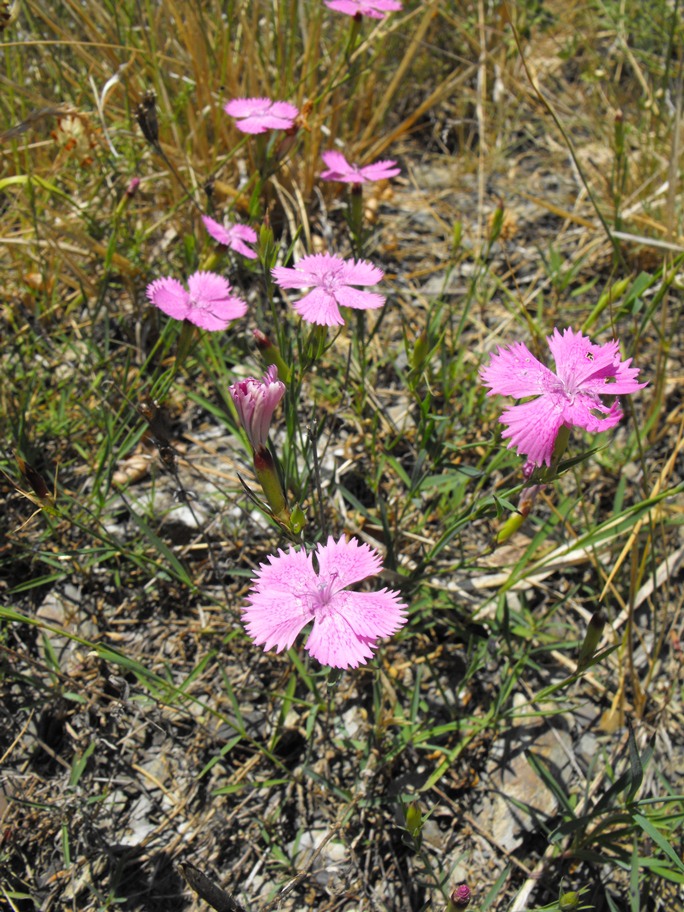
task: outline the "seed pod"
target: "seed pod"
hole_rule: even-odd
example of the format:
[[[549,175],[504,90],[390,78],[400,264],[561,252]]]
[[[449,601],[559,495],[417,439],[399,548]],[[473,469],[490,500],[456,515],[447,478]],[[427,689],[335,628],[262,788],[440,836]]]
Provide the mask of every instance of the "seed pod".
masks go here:
[[[152,145],[157,147],[159,143],[158,136],[158,123],[156,109],[156,93],[152,90],[147,90],[136,109],[136,118],[143,134],[147,141]]]

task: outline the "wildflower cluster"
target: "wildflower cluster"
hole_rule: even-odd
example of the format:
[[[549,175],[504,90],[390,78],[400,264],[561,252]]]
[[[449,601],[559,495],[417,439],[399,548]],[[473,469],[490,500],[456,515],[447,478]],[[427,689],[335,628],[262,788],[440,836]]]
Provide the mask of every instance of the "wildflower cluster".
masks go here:
[[[315,659],[334,668],[354,668],[372,658],[381,637],[391,636],[406,623],[408,607],[394,590],[357,591],[351,587],[381,573],[381,555],[355,538],[329,538],[312,549],[292,547],[269,557],[256,571],[242,616],[247,632],[256,644],[280,652],[291,647],[303,629],[312,623],[305,648]],[[506,408],[499,420],[506,427],[501,436],[525,458],[524,477],[532,483],[522,492],[519,515],[522,519],[531,510],[546,478],[536,477],[542,466],[553,471],[567,442],[569,428],[578,427],[594,433],[614,427],[623,415],[616,399],[607,405],[603,397],[632,393],[644,386],[630,360],[621,360],[617,340],[599,346],[570,328],[555,332],[547,339],[557,367],[555,373],[536,359],[522,342],[499,348],[479,374],[490,395],[507,395],[530,400]],[[345,322],[340,308],[375,311],[386,303],[385,295],[367,289],[383,281],[383,271],[360,255],[348,260],[326,251],[304,256],[292,265],[274,265],[262,255],[262,265],[270,269],[270,277],[281,290],[303,292],[291,303],[295,314],[315,327],[341,327]],[[262,380],[252,377],[232,383],[229,390],[238,422],[242,426],[252,452],[254,469],[273,519],[291,534],[295,528],[276,459],[267,439],[275,411],[287,395],[292,370],[266,336],[257,329],[254,336],[269,366]],[[224,277],[206,269],[189,276],[186,285],[171,277],[159,278],[147,287],[147,298],[165,314],[208,331],[224,330],[232,321],[247,314],[247,304]],[[239,132],[256,137],[269,131],[284,131],[289,142],[279,147],[278,156],[288,151],[306,117],[289,101],[253,97],[232,99],[224,106]],[[322,180],[351,185],[349,222],[353,249],[357,254],[363,247],[361,196],[363,184],[395,177],[401,172],[394,159],[361,165],[349,162],[343,153],[333,148],[323,152]],[[258,259],[256,230],[250,225],[218,221],[204,214],[203,225],[219,247],[251,260]],[[356,29],[362,16],[379,19],[402,6],[398,0],[324,0],[329,8],[354,17]],[[468,888],[463,884],[451,897],[452,904],[465,907],[471,898]],[[263,154],[272,146],[256,139]],[[265,167],[259,174],[265,180],[269,172]]]

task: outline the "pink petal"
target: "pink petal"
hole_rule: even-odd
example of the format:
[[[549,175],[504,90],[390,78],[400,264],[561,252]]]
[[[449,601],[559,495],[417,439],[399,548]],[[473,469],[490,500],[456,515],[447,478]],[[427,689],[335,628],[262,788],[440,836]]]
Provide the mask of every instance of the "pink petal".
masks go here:
[[[269,109],[271,104],[271,99],[265,98],[235,98],[228,102],[224,107],[224,111],[231,116],[236,117],[246,117],[261,113]]]
[[[313,276],[311,273],[300,268],[282,267],[275,267],[271,270],[271,274],[274,280],[279,287],[288,289],[293,288],[298,289],[307,288],[317,284],[317,277]]]
[[[382,19],[385,15],[385,11],[393,11],[402,9],[402,4],[397,0],[325,0],[325,4],[331,9],[352,16],[359,14],[367,16],[371,18]]]
[[[353,668],[364,663],[373,656],[373,649],[376,645],[376,639],[370,640],[356,635],[343,617],[336,613],[332,613],[321,617],[317,617],[306,644],[307,651],[322,664],[337,668]]]
[[[343,286],[336,291],[336,300],[339,305],[361,310],[370,309],[377,309],[381,307],[385,304],[386,299],[383,295],[349,287],[350,286]]]
[[[255,259],[257,254],[243,242],[255,243],[257,239],[256,232],[250,226],[229,223],[225,226],[208,216],[202,216],[202,220],[209,234],[219,243],[251,259]]]
[[[235,252],[240,254],[249,259],[257,259],[257,253],[245,244],[242,239],[236,237],[232,242],[230,246]]]
[[[508,448],[515,447],[518,453],[525,456],[537,465],[545,464],[550,466],[554,445],[558,431],[564,422],[562,412],[551,397],[542,396],[532,401],[509,407],[502,414],[499,421],[507,426],[502,435],[503,439],[510,438]]]
[[[383,279],[384,275],[383,271],[366,260],[351,261],[342,261],[343,267],[339,273],[340,280],[346,284],[361,285],[372,285],[376,284]]]
[[[318,284],[331,277],[340,273],[345,264],[345,259],[326,252],[322,254],[307,255],[301,258],[296,264],[295,271],[309,278],[308,285],[313,285]]]
[[[293,121],[299,115],[299,111],[297,107],[287,102],[281,101],[277,101],[272,103],[271,109],[269,113],[273,116],[279,119]]]
[[[343,154],[335,150],[329,150],[321,154],[326,165],[328,165],[328,170],[321,173],[321,179],[325,180],[346,182],[351,183],[360,184],[364,183],[366,179],[358,169],[347,161]]]
[[[208,272],[197,272],[189,277],[188,282],[190,305],[186,318],[200,327],[211,331],[225,329],[231,321],[244,315],[247,310],[247,304],[240,298],[231,294],[231,286],[225,278],[214,273]]]
[[[294,606],[291,600],[287,601],[282,596],[278,597],[271,593],[266,593],[258,597],[252,597],[251,604],[242,610],[243,623],[248,634],[255,644],[263,646],[266,651],[275,648],[276,652],[280,652],[291,647],[301,630],[315,617],[311,601],[305,601]]]
[[[344,155],[339,151],[331,149],[323,152],[321,156],[327,167],[333,171],[346,174],[354,169],[352,167],[348,162]]]
[[[557,328],[547,340],[556,365],[556,373],[564,383],[575,386],[594,375],[602,378],[614,375],[615,369],[615,361],[618,356],[618,344],[615,340],[600,346],[594,344],[580,332],[575,333],[570,327],[561,334]]]
[[[565,425],[580,427],[592,433],[599,433],[610,429],[619,423],[622,417],[622,412],[617,401],[609,408],[600,401],[597,396],[578,393],[573,400],[568,402],[563,410],[563,420]],[[594,415],[595,410],[604,413],[604,417]]]
[[[189,296],[187,291],[180,282],[172,278],[168,277],[158,279],[148,285],[146,290],[146,294],[151,303],[168,315],[175,319],[182,320],[187,316],[189,309]]]
[[[556,328],[547,341],[554,357],[558,376],[566,383],[582,390],[600,395],[629,394],[648,384],[639,384],[636,378],[640,370],[629,367],[632,359],[620,361],[619,344],[615,339],[601,345],[593,344],[590,339],[579,332],[575,333],[570,327],[561,334]],[[615,383],[611,382],[614,377]]]
[[[315,616],[311,592],[316,592],[319,580],[314,570],[311,557],[303,550],[295,551],[291,547],[287,553],[279,550],[278,555],[268,557],[268,563],[262,563],[254,581],[248,604],[243,610],[243,619],[248,633],[257,645],[263,645],[266,650],[275,647],[278,652],[290,647],[301,630]]]
[[[378,574],[382,568],[382,560],[379,554],[368,545],[353,538],[348,540],[343,536],[337,543],[330,535],[325,545],[319,542],[316,553],[320,576],[331,578],[335,575],[335,589],[340,589],[363,580],[370,576]]]
[[[286,102],[274,102],[266,98],[245,98],[243,99],[233,99],[224,106],[224,110],[231,116],[237,118],[236,127],[243,132],[254,134],[262,133],[269,129],[288,129],[292,127],[295,119],[299,113],[296,107]]]
[[[256,231],[252,227],[236,223],[234,223],[229,226],[229,233],[234,237],[240,238],[242,240],[249,243],[256,243],[258,238]]]
[[[330,326],[343,325],[345,321],[341,315],[334,296],[320,288],[316,288],[293,304],[293,309],[304,319],[308,322],[319,325],[326,325]]]
[[[498,352],[492,355],[489,364],[480,370],[480,377],[484,385],[490,388],[488,395],[500,394],[521,398],[533,395],[539,395],[559,384],[556,376],[535,358],[523,343],[518,342],[512,344],[509,349],[499,347]]]
[[[312,557],[303,549],[296,550],[291,546],[286,553],[279,548],[277,555],[268,557],[267,561],[260,564],[255,579],[258,589],[266,589],[274,591],[282,597],[286,594],[295,599],[301,599],[307,596],[309,592],[316,590],[320,579],[313,566]]]
[[[629,394],[634,392],[647,386],[648,382],[639,383],[636,379],[641,369],[628,367],[631,363],[631,358],[620,363],[617,369],[614,383],[609,383],[603,394]]]
[[[346,590],[336,592],[330,605],[344,618],[357,636],[368,640],[392,635],[406,623],[407,606],[402,602],[398,593],[383,589],[375,592],[358,592]]]
[[[396,176],[401,173],[401,168],[396,166],[395,160],[383,160],[372,163],[361,168],[361,173],[364,178],[369,181],[375,181],[387,179]]]
[[[391,635],[406,623],[406,607],[399,599],[399,595],[384,589],[378,592],[352,592],[343,590],[335,594],[323,613],[318,613],[306,645],[307,650],[320,662],[335,667],[355,667],[372,657],[373,651],[377,646],[378,637]]]
[[[203,215],[202,218],[203,223],[208,233],[217,241],[221,244],[228,246],[230,243],[230,235],[224,226],[220,223],[208,216]]]

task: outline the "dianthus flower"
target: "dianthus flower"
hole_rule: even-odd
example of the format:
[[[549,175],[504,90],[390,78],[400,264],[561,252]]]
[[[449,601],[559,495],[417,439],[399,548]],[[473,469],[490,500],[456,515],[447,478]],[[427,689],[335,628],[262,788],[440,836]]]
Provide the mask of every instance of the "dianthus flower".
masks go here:
[[[384,589],[371,592],[358,592],[345,588],[380,572],[382,565],[380,554],[353,538],[336,541],[330,536],[326,544],[318,543],[315,554],[318,569],[314,568],[313,555],[301,550],[280,551],[260,565],[253,583],[248,604],[243,610],[243,618],[249,636],[266,650],[275,647],[277,652],[290,648],[298,635],[309,622],[314,621],[305,649],[322,664],[337,668],[356,667],[372,657],[378,638],[392,635],[405,624],[407,608],[396,591]]]
[[[385,296],[351,287],[353,285],[374,285],[382,279],[384,274],[379,268],[364,260],[346,260],[328,253],[305,256],[293,267],[274,267],[271,272],[276,283],[282,288],[313,288],[292,306],[309,323],[332,326],[345,324],[338,306],[343,306],[359,309],[377,309],[385,303]]]
[[[270,365],[262,381],[251,377],[237,382],[229,387],[229,391],[236,408],[241,423],[255,452],[263,450],[266,446],[270,426],[275,408],[283,397],[286,390],[285,384],[278,379],[278,371],[276,365]]]
[[[208,233],[221,245],[226,246],[250,259],[255,259],[257,255],[255,251],[246,244],[255,244],[257,240],[256,231],[249,226],[232,223],[221,224],[208,216],[202,216],[202,220]]]
[[[365,166],[359,166],[348,162],[342,153],[335,150],[329,150],[322,153],[322,158],[328,169],[321,173],[321,179],[331,181],[337,181],[355,184],[359,184],[391,178],[399,174],[401,170],[394,160],[381,160]]]
[[[568,328],[561,334],[557,328],[547,340],[556,364],[556,374],[539,362],[523,343],[514,343],[508,348],[499,347],[487,366],[480,370],[481,381],[491,390],[487,395],[501,394],[518,398],[537,396],[533,400],[507,408],[498,420],[507,426],[501,437],[510,439],[508,447],[514,447],[535,466],[550,465],[557,434],[561,427],[579,427],[591,432],[600,432],[614,427],[621,420],[622,412],[616,400],[608,407],[601,401],[601,396],[633,393],[646,385],[637,382],[638,369],[630,368],[631,358],[621,362],[618,341],[614,340],[602,345],[593,344],[589,338]]]
[[[288,130],[294,126],[294,122],[299,113],[298,109],[290,103],[281,101],[273,101],[267,98],[238,98],[230,101],[224,107],[225,112],[236,119],[236,126],[238,130],[250,134],[259,134],[271,129]]]
[[[232,287],[225,278],[214,273],[201,271],[193,273],[188,279],[188,289],[175,279],[168,277],[158,279],[148,285],[146,291],[147,296],[151,303],[168,315],[178,320],[185,320],[203,329],[213,331],[225,329],[231,321],[244,315],[247,310],[247,304],[240,298],[232,294]]]
[[[387,12],[402,10],[402,3],[397,0],[325,0],[325,4],[331,9],[352,16],[366,16],[377,19],[384,19]]]

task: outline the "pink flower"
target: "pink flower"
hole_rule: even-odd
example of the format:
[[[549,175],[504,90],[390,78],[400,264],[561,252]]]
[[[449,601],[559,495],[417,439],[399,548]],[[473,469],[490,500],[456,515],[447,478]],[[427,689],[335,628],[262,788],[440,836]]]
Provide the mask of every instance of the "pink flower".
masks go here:
[[[635,381],[640,370],[629,367],[631,359],[620,361],[619,342],[614,340],[603,345],[595,345],[585,336],[568,328],[561,334],[557,328],[547,340],[556,364],[555,374],[535,358],[523,343],[514,343],[508,348],[499,347],[487,366],[480,370],[481,381],[491,389],[488,395],[501,394],[518,398],[537,396],[534,400],[507,408],[498,420],[507,426],[501,437],[510,439],[508,447],[514,447],[534,465],[550,465],[557,433],[562,426],[583,428],[591,432],[599,432],[614,427],[623,416],[617,400],[609,407],[602,402],[601,396],[631,393],[646,386]]]
[[[208,233],[220,244],[228,247],[250,259],[255,259],[257,255],[254,250],[247,246],[248,243],[256,243],[257,235],[254,229],[246,225],[230,223],[222,224],[207,216],[202,216],[202,220]]]
[[[230,101],[223,107],[227,114],[235,118],[237,130],[250,134],[259,134],[271,129],[289,130],[294,126],[294,122],[299,113],[298,109],[290,103],[279,101],[273,101],[267,98],[238,98]]]
[[[330,536],[326,544],[318,543],[315,554],[318,569],[314,568],[312,554],[290,548],[287,553],[281,550],[261,565],[253,582],[248,605],[243,610],[243,617],[248,634],[256,644],[280,652],[291,647],[297,636],[310,621],[314,622],[306,644],[307,651],[322,664],[337,668],[356,667],[372,657],[378,638],[391,635],[406,623],[407,606],[400,600],[399,593],[387,589],[371,592],[350,591],[347,587],[380,572],[382,565],[380,554],[353,538],[348,540],[344,537],[337,542]]]
[[[276,365],[270,365],[262,381],[251,378],[237,382],[229,387],[229,391],[236,408],[241,423],[255,452],[265,449],[269,430],[275,408],[283,397],[286,390],[285,384],[279,380]]]
[[[247,304],[240,298],[232,294],[231,284],[223,277],[211,272],[196,272],[188,278],[188,290],[178,281],[168,277],[158,279],[147,286],[146,293],[150,302],[168,315],[178,320],[186,320],[203,329],[212,331],[225,329],[231,321],[244,315],[247,310]]]
[[[359,166],[348,162],[343,154],[332,149],[322,153],[322,159],[329,169],[321,173],[321,180],[338,181],[356,184],[362,184],[367,182],[388,179],[399,174],[401,170],[394,160],[381,160],[365,166]]]
[[[402,3],[397,0],[325,0],[325,4],[331,9],[352,16],[367,16],[371,18],[380,19],[385,18],[386,12],[402,10]]]
[[[374,285],[383,278],[384,272],[367,261],[346,261],[335,255],[326,253],[304,256],[294,268],[276,267],[271,270],[274,279],[281,288],[314,289],[294,303],[294,310],[308,322],[320,325],[345,325],[338,306],[343,306],[359,309],[377,309],[385,303],[385,297],[379,294],[355,289],[351,285]]]

